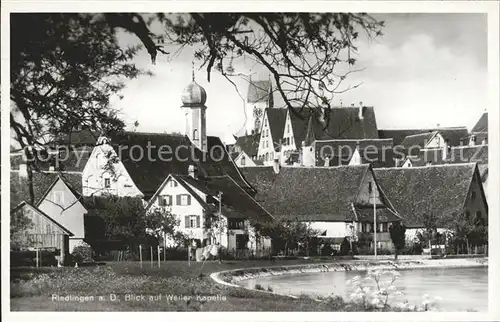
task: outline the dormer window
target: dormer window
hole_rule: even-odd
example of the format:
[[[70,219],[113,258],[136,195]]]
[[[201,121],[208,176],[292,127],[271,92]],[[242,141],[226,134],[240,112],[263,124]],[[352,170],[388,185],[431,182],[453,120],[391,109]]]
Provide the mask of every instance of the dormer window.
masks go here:
[[[246,160],[245,156],[242,156],[241,159],[241,165],[244,166],[246,165]]]

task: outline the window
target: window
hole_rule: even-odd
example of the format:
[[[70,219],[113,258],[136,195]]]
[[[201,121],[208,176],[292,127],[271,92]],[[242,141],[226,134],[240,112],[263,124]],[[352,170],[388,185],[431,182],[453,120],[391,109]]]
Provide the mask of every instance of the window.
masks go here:
[[[476,224],[483,226],[485,225],[485,222],[483,216],[482,218],[482,214],[481,211],[477,211],[476,214]]]
[[[244,221],[243,219],[239,219],[229,218],[228,221],[228,228],[231,229],[243,229],[244,227]]]
[[[172,179],[169,184],[171,188],[172,187],[177,187],[178,185],[178,183],[174,180]]]
[[[267,126],[267,118],[265,118],[264,121],[264,126]]]
[[[369,182],[368,185],[368,190],[371,196],[373,188],[372,186],[372,182]]]
[[[287,137],[286,140],[286,145],[289,145],[290,143],[290,138]]]
[[[106,188],[110,188],[111,186],[110,182],[110,178],[105,178],[104,181],[104,187]]]
[[[198,139],[198,131],[199,130],[195,129],[193,131],[193,139],[196,140]]]
[[[185,194],[181,194],[183,195],[177,195],[176,198],[176,204],[182,206],[192,205],[191,204],[191,195]]]
[[[287,133],[290,133],[290,126],[291,125],[287,124]]]
[[[159,202],[160,206],[171,206],[172,204],[172,196],[170,195],[163,195],[165,196],[160,196]]]
[[[476,198],[476,194],[477,193],[473,192],[471,194],[471,201],[474,201]]]
[[[190,216],[185,216],[185,228],[199,228],[201,227],[200,216],[194,215],[188,215]]]
[[[469,220],[470,218],[470,212],[468,211],[467,210],[465,214],[466,220]]]
[[[269,161],[269,153],[266,153],[265,156],[265,161]]]
[[[241,165],[244,166],[246,165],[246,161],[245,156],[242,156],[241,159]]]
[[[63,195],[62,191],[54,191],[53,194],[53,202],[56,204],[61,205],[63,201]]]
[[[388,224],[389,223],[386,222],[382,223],[382,232],[388,232]]]

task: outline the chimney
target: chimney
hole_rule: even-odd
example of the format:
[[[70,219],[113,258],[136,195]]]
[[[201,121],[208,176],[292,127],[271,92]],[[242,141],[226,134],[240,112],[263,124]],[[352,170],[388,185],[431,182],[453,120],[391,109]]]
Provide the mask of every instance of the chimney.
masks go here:
[[[330,160],[329,156],[326,156],[324,160],[324,166],[327,167],[329,166],[329,162]]]
[[[470,140],[470,144],[468,145],[475,146],[476,144],[476,137],[475,135],[471,135]]]
[[[442,150],[442,160],[447,160],[451,151],[451,146],[450,148],[449,140],[445,138]]]
[[[196,167],[193,165],[189,165],[188,170],[188,175],[191,177],[196,179],[197,175],[196,177]]]
[[[360,104],[358,112],[358,118],[361,120],[363,120],[364,116],[365,108],[366,107],[362,106],[362,102],[360,102]]]
[[[280,165],[279,160],[278,158],[274,158],[273,163],[273,169],[276,175],[277,174],[278,174],[280,170]]]

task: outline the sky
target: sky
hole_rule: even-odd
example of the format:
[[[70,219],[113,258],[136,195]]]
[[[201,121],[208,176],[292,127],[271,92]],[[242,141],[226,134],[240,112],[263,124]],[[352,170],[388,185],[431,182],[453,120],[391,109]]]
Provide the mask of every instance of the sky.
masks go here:
[[[369,40],[362,39],[356,44],[359,49],[357,67],[365,70],[350,75],[345,81],[347,85],[362,83],[359,87],[335,97],[333,104],[347,106],[352,103],[375,107],[378,129],[403,128],[426,128],[440,126],[466,126],[470,129],[485,110],[487,105],[487,18],[485,14],[454,14],[428,13],[398,14],[373,14],[376,19],[385,21],[384,36]],[[166,50],[177,55],[159,55],[156,65],[152,65],[148,55],[144,50],[135,59],[136,64],[153,72],[154,76],[146,76],[127,81],[123,99],[113,101],[112,107],[120,110],[121,116],[131,130],[136,120],[139,124],[136,130],[144,132],[184,132],[184,122],[180,99],[183,89],[191,82],[192,74],[193,51],[188,46],[179,52],[171,46]],[[241,133],[245,120],[244,105],[241,97],[232,85],[218,73],[213,72],[209,83],[204,69],[199,69],[200,63],[195,61],[195,80],[207,91],[207,134],[221,137],[226,143],[231,143],[233,134]],[[253,74],[252,79],[268,79],[267,71],[251,68],[249,62],[242,62],[234,65],[237,73]],[[119,33],[119,42],[125,45],[138,43],[134,35]],[[243,79],[236,79],[238,90],[245,99],[249,82]]]

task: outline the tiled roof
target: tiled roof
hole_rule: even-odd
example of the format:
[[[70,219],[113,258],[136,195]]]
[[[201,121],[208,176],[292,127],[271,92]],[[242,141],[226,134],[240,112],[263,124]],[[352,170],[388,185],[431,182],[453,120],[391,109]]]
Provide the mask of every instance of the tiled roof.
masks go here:
[[[69,171],[82,172],[92,151],[92,147],[83,146],[69,149],[60,149],[59,152],[55,151],[51,151],[49,154],[40,155],[37,163],[36,164],[39,168],[40,171],[49,171],[50,166],[54,166],[54,169],[60,171]],[[27,163],[23,159],[22,153],[13,153],[10,158],[11,162],[11,169],[15,170],[19,169],[19,165]]]
[[[326,140],[314,141],[315,148],[316,166],[323,166],[326,158],[328,155],[330,166],[346,165],[348,164],[357,148],[359,148],[359,152],[363,163],[369,163],[374,162],[381,165],[389,166],[393,164],[392,139],[373,139],[347,140]]]
[[[434,149],[424,149],[420,150],[416,153],[407,157],[411,160],[412,166],[417,167],[421,166],[425,166],[429,163],[433,165],[447,163],[446,160],[443,160],[443,150],[438,148]]]
[[[439,127],[441,128],[419,129],[395,129],[379,130],[378,133],[381,138],[394,138],[394,145],[402,145],[406,147],[411,146],[423,146],[425,143],[421,141],[425,138],[430,139],[429,135],[432,133],[439,132],[444,139],[449,141],[450,146],[459,146],[463,138],[467,136],[468,132],[466,127]],[[407,136],[409,140],[406,140]]]
[[[80,131],[75,131],[69,134],[65,134],[60,136],[57,140],[56,138],[55,143],[60,145],[81,146],[89,146],[94,147],[97,141],[97,140],[101,134],[100,132],[87,129],[84,129]]]
[[[465,163],[476,162],[488,165],[488,145],[477,145],[474,146],[453,147],[447,160],[447,162],[452,163]]]
[[[251,81],[249,84],[247,96],[247,102],[252,103],[260,102],[264,102],[268,101],[271,88],[271,83],[268,79],[263,81]]]
[[[280,140],[283,136],[286,118],[286,109],[268,108],[267,107],[266,111],[269,124],[268,125],[270,129],[273,142],[276,146],[278,145]]]
[[[305,138],[307,130],[308,122],[310,116],[313,110],[305,108],[301,110],[299,109],[294,109],[295,113],[287,110],[288,115],[290,116],[290,120],[292,127],[294,137],[294,141],[297,149],[300,149],[302,142]]]
[[[182,185],[181,181],[190,185],[213,198],[218,198],[218,192],[222,192],[222,197],[223,213],[230,218],[247,218],[255,222],[260,222],[272,220],[272,216],[264,209],[243,189],[229,176],[211,177],[207,179],[196,179],[189,176],[180,176],[176,175],[175,177]],[[203,199],[202,205],[207,204]],[[194,192],[190,191],[192,195]]]
[[[482,114],[482,115],[478,121],[472,129],[471,132],[488,132],[488,113],[486,112]]]
[[[238,137],[235,144],[234,145],[233,149],[236,149],[238,147],[243,151],[250,157],[257,156],[258,148],[260,140],[260,133],[254,133],[256,134],[252,134]]]
[[[240,169],[242,173],[246,179],[254,189],[258,192],[256,196],[256,201],[263,201],[267,191],[270,189],[273,183],[276,179],[276,176],[274,172],[273,167],[269,166],[260,166],[256,167],[244,167]]]
[[[358,119],[359,107],[334,107],[329,109],[324,109],[323,117],[316,112],[309,125],[308,131],[311,131],[311,126],[315,141],[316,140],[345,139],[379,139],[375,115],[373,107],[364,107],[363,119]]]
[[[415,147],[424,148],[429,141],[430,140],[438,133],[436,132],[428,132],[426,133],[416,134],[408,136],[401,142],[401,145],[405,147],[406,148]]]
[[[423,214],[435,214],[444,221],[447,218],[461,214],[463,209],[475,169],[475,164],[469,164],[451,165],[447,164],[435,166],[402,168],[396,168],[374,169],[375,176],[379,184],[395,208],[401,216],[406,226],[411,227],[423,227]]]
[[[436,129],[441,136],[442,136],[444,140],[448,141],[449,146],[460,146],[461,144],[462,138],[468,135],[468,131],[466,127],[455,127],[453,128],[444,128]]]
[[[430,131],[431,130],[417,129],[386,129],[384,130],[378,130],[379,138],[384,139],[391,138],[393,139],[393,143],[396,147],[396,145],[400,145],[407,136],[412,135],[419,134],[421,133]]]
[[[354,217],[351,203],[355,202],[362,181],[369,168],[368,164],[359,166],[333,167],[328,168],[318,167],[282,167],[278,175],[272,179],[269,170],[261,169],[257,167],[247,168],[245,172],[258,191],[256,198],[271,214],[278,218],[298,219],[304,221],[351,221]],[[252,175],[248,173],[255,171],[259,173]]]
[[[121,148],[121,160],[132,179],[139,189],[147,198],[151,197],[168,175],[173,174],[187,175],[189,165],[195,165],[200,174],[206,177],[228,175],[244,188],[248,188],[238,169],[230,157],[223,144],[218,137],[207,137],[209,152],[204,153],[194,146],[186,136],[155,133],[124,132],[115,134],[111,138],[111,143],[118,155]],[[140,158],[129,151],[135,146],[142,147],[145,156]],[[150,161],[146,154],[148,144],[152,147],[148,150],[152,157]],[[173,151],[166,155],[165,151]],[[169,146],[170,150],[164,148]]]

